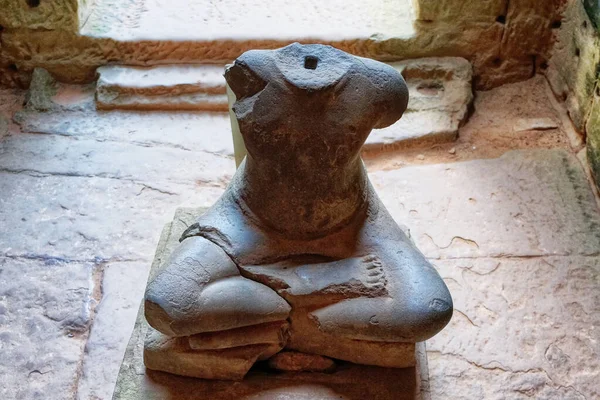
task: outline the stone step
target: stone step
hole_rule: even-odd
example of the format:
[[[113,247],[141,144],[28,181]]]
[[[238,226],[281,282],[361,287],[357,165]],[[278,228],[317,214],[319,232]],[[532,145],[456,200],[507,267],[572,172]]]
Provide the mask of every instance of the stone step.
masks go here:
[[[403,74],[409,88],[410,98],[407,111],[400,121],[390,127],[373,131],[365,143],[365,151],[378,151],[399,146],[454,141],[457,137],[459,128],[466,120],[473,97],[472,88],[472,71],[470,63],[466,59],[449,57],[415,59],[391,64]],[[220,111],[228,111],[225,81],[223,75],[224,65],[168,65],[142,68],[138,67],[113,65],[98,68],[99,78],[96,91],[96,108],[107,110],[115,109],[158,110],[169,111],[173,110]]]
[[[96,91],[96,104],[98,109],[176,110],[228,111],[225,81],[223,77],[224,65],[170,65],[150,67],[138,67],[117,65],[101,66],[97,71],[99,76]]]
[[[393,148],[453,141],[457,139],[459,127],[463,125],[468,118],[473,99],[472,84],[472,66],[466,59],[454,57],[443,58],[424,58],[404,61],[390,64],[403,74],[409,90],[409,101],[407,110],[399,121],[387,128],[372,131],[364,146],[365,151],[378,151]]]

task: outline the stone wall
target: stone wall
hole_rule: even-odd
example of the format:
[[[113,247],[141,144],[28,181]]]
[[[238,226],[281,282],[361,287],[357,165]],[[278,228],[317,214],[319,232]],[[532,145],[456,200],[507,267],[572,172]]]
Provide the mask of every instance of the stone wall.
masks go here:
[[[418,35],[430,35],[437,44],[435,51],[465,57],[473,63],[477,78],[476,86],[483,89],[494,87],[506,83],[527,79],[545,67],[554,39],[556,28],[560,26],[565,0],[413,0],[416,11],[416,26]]]
[[[0,0],[0,24],[6,29],[17,29],[22,28],[36,30],[65,30],[75,32],[78,28],[78,22],[77,13],[78,7],[77,0]]]
[[[52,36],[67,33],[72,36],[77,33],[79,28],[78,9],[78,0],[0,0],[0,86],[28,86],[32,68],[20,68],[21,61],[28,61],[29,56],[25,53],[22,59],[16,54],[10,52],[6,42],[6,36],[16,32],[23,32],[27,34],[37,33]],[[34,41],[28,41],[27,45],[32,48],[38,46]],[[80,0],[85,2],[90,0]]]
[[[413,0],[415,9],[415,36],[411,38],[373,38],[327,42],[343,50],[359,55],[387,61],[433,56],[458,56],[468,58],[474,65],[475,83],[478,88],[487,89],[506,83],[527,79],[546,67],[555,32],[560,25],[561,13],[565,0]],[[28,85],[27,77],[35,67],[44,67],[60,80],[72,82],[93,81],[97,66],[112,62],[141,65],[200,62],[229,62],[249,48],[276,48],[288,43],[283,40],[255,40],[201,41],[120,41],[109,38],[95,38],[78,35],[78,21],[85,21],[92,11],[95,0],[0,0],[0,9],[9,10],[0,21],[4,27],[0,41],[0,67],[4,73],[0,85]],[[27,3],[39,4],[34,8]]]
[[[600,187],[600,35],[600,8],[597,0],[570,0],[566,8],[562,25],[558,32],[557,39],[546,75],[555,94],[565,102],[570,117],[576,128],[586,136],[587,156],[598,187]]]

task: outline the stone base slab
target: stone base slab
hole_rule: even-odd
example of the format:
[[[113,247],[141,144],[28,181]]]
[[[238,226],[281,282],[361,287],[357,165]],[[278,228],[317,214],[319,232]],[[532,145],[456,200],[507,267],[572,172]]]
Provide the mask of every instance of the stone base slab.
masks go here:
[[[333,373],[299,372],[278,372],[269,370],[265,363],[259,363],[253,367],[242,381],[208,380],[189,378],[146,369],[143,361],[144,339],[149,327],[140,312],[120,370],[114,394],[113,400],[237,400],[241,399],[298,400],[304,399],[319,400],[346,400],[429,400],[427,362],[424,343],[417,344],[417,367],[401,369],[376,367],[340,362]]]

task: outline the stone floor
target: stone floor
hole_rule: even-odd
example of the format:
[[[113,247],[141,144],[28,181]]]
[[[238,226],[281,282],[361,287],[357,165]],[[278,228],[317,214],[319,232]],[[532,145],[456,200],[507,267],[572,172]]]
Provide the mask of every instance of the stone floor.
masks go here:
[[[271,0],[267,12],[262,2],[231,0],[209,0],[203,1],[171,0],[167,8],[162,0],[96,0],[91,15],[82,23],[81,32],[85,36],[110,38],[123,41],[158,40],[238,40],[273,39],[285,41],[294,40],[343,40],[366,39],[376,36],[379,40],[390,37],[409,38],[414,34],[412,1],[408,0],[330,0],[326,2],[317,0]]]
[[[372,180],[387,207],[437,267],[452,292],[456,310],[449,327],[427,343],[432,399],[600,399],[600,208],[584,169],[581,139],[575,134],[561,105],[549,96],[544,78],[537,78],[476,94],[474,114],[460,132],[458,142],[364,153]],[[207,207],[219,197],[235,170],[227,118],[223,115],[185,113],[97,112],[88,106],[59,108],[45,112],[21,109],[26,94],[8,90],[0,91],[0,373],[0,399],[56,399],[109,400],[133,325],[152,257],[162,226],[171,220],[176,207]]]

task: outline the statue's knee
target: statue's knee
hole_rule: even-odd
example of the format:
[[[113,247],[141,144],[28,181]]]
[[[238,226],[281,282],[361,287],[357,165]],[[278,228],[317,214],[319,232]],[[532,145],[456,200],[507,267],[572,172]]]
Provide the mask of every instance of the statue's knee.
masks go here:
[[[219,279],[232,276],[239,276],[239,271],[236,266],[226,253],[215,244],[201,237],[191,237],[183,241],[174,251],[148,285],[145,294],[145,315],[150,325],[161,332],[171,336],[181,336],[173,329],[180,321],[189,318],[199,306],[197,302],[206,286]]]

